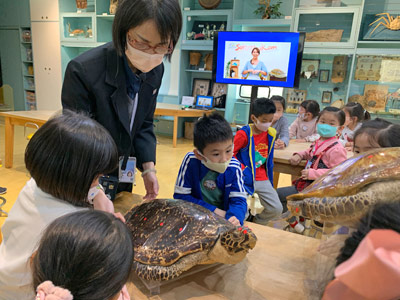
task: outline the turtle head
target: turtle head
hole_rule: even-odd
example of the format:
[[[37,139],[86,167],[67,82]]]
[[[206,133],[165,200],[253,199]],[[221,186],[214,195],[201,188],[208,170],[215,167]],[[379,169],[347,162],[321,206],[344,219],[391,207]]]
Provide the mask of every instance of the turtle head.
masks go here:
[[[257,239],[256,235],[253,232],[249,227],[245,226],[241,226],[230,230],[222,234],[220,240],[221,245],[224,247],[229,254],[233,255],[240,252],[247,252],[255,247]]]
[[[294,200],[295,201],[287,201],[287,205],[289,212],[290,210],[291,216],[298,216],[302,215],[303,209],[303,201],[299,200],[298,201]]]

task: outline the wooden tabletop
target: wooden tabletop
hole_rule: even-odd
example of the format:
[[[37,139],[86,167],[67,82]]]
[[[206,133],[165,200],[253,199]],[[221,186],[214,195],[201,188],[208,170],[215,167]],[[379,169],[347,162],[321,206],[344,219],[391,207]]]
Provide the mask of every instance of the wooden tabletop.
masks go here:
[[[197,109],[185,108],[181,105],[164,103],[157,103],[156,109],[154,114],[157,115],[164,115],[173,116],[186,117],[184,116],[191,117],[202,116],[204,113],[209,114],[213,112],[215,110],[205,110]]]
[[[136,300],[149,299],[169,299],[244,299],[248,300],[275,299],[318,299],[319,279],[316,270],[319,265],[327,262],[327,258],[321,256],[317,251],[320,240],[315,239],[273,228],[252,223],[246,224],[252,228],[258,239],[256,247],[250,251],[245,260],[235,265],[224,265],[220,264],[193,274],[181,277],[170,282],[164,282],[160,289],[160,294],[152,297],[149,291],[135,273],[132,273],[127,285],[131,298]],[[118,196],[114,203],[117,211],[124,213],[131,207],[132,203],[140,203],[140,197],[127,193]]]
[[[56,111],[49,111],[41,110],[39,111],[18,111],[0,112],[0,116],[9,117],[16,117],[21,120],[31,121],[35,122],[36,121],[40,121],[44,122],[46,121],[52,116],[58,112]]]

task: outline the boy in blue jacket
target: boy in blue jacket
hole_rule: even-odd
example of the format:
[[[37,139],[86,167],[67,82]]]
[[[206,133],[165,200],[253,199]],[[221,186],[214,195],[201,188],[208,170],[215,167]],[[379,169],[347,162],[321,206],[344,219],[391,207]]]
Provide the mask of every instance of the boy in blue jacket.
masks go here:
[[[194,143],[195,149],[191,152],[187,153],[181,165],[175,187],[174,198],[189,201],[202,206],[206,208],[229,221],[233,224],[239,226],[243,223],[247,210],[247,204],[246,200],[247,194],[244,187],[241,165],[236,159],[232,157],[233,151],[233,137],[231,128],[229,124],[223,117],[216,113],[214,113],[209,116],[204,116],[195,123],[194,130]]]
[[[273,166],[274,144],[276,137],[276,130],[271,125],[276,109],[274,103],[270,99],[264,98],[257,98],[252,105],[251,119],[253,123],[243,127],[236,133],[234,141],[234,155],[243,165],[243,172],[246,191],[251,195],[255,192],[258,194],[260,201],[264,208],[262,212],[247,220],[260,224],[265,225],[271,220],[281,215],[282,211],[282,206],[277,193],[273,186]]]

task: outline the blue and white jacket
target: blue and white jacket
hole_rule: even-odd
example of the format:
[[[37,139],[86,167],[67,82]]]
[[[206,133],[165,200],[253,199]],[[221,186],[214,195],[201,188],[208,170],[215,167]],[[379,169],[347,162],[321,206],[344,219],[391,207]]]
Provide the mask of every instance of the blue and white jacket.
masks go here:
[[[240,149],[236,155],[237,158],[245,167],[243,171],[246,191],[252,196],[254,192],[254,186],[256,170],[255,161],[255,148],[252,128],[249,124],[240,129],[246,133],[248,139],[248,143],[245,148]],[[268,141],[268,157],[266,161],[266,169],[268,178],[273,186],[273,166],[274,144],[276,136],[276,131],[273,127],[269,127],[267,137]],[[236,149],[233,151],[236,152]]]
[[[247,194],[244,187],[243,179],[243,175],[240,162],[234,158],[232,158],[228,167],[224,173],[218,175],[216,181],[217,187],[223,192],[224,208],[226,212],[225,218],[228,220],[230,217],[235,216],[242,225],[247,211]],[[210,170],[200,160],[196,158],[193,152],[190,152],[186,154],[181,165],[176,182],[174,193],[174,199],[182,199],[203,206],[213,212],[217,207],[204,201],[201,190],[201,181]]]

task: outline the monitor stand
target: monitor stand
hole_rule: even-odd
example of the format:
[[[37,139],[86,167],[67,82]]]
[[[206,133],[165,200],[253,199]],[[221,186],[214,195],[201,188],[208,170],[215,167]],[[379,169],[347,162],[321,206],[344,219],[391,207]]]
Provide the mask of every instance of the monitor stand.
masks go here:
[[[249,112],[248,121],[249,124],[253,122],[250,118],[253,110],[253,104],[254,102],[257,98],[258,90],[258,86],[252,86],[251,91],[250,104],[250,108]]]

